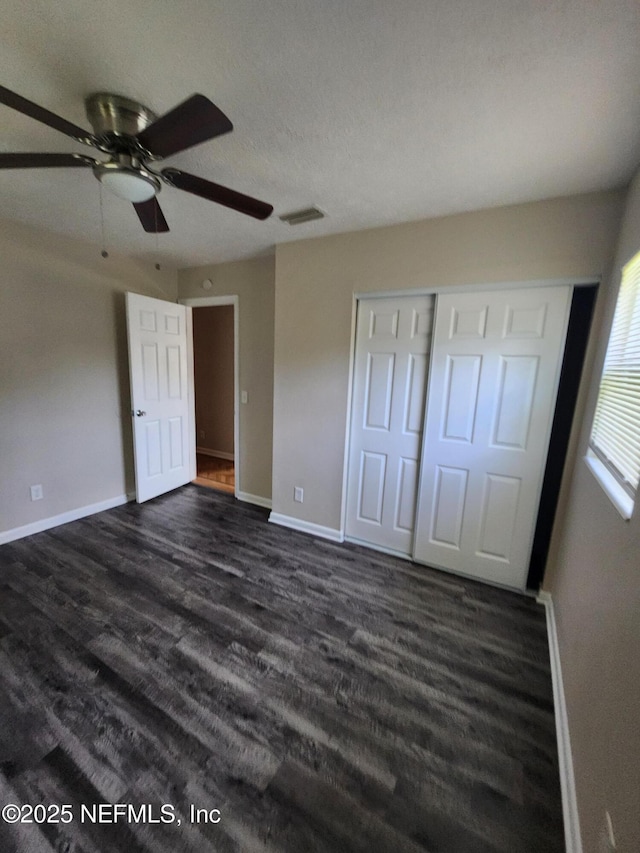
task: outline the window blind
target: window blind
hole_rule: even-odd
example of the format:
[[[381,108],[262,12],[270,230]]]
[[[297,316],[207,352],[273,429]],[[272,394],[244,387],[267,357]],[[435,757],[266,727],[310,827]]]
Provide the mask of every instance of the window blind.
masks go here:
[[[609,469],[628,493],[634,496],[640,480],[640,252],[623,268],[622,279],[603,370],[590,442],[593,451]]]

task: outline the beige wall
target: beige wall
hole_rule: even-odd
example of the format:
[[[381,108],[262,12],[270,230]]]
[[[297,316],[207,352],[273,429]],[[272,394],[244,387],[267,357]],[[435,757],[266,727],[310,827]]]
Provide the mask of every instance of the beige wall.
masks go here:
[[[193,309],[194,367],[196,423],[197,446],[211,451],[234,455],[234,306],[222,305],[214,307],[202,307]]]
[[[248,393],[248,403],[239,407],[239,469],[237,473],[241,492],[267,500],[271,498],[273,411],[274,288],[275,284],[274,257],[266,257],[252,260],[180,270],[178,280],[180,298],[200,298],[208,296],[239,296],[239,376],[240,388]],[[202,290],[201,283],[208,278],[214,284],[210,290]]]
[[[578,459],[570,482],[563,518],[558,521],[556,559],[544,582],[554,601],[574,762],[579,809],[585,853],[598,853],[598,840],[606,809],[610,812],[620,853],[640,851],[640,508],[629,521],[624,522],[582,460],[586,449],[602,364],[620,276],[620,267],[640,249],[640,172],[630,192],[610,286],[603,290],[595,334],[599,343],[594,368],[586,378],[588,401],[579,447]]]
[[[276,303],[275,336],[273,511],[333,529],[340,529],[354,294],[442,287],[565,278],[580,280],[602,275],[611,263],[624,197],[621,191],[556,199],[280,245],[276,247]],[[304,487],[304,504],[293,502],[293,486]]]
[[[0,221],[0,452],[0,533],[89,505],[119,497],[134,489],[124,294],[128,290],[175,301],[177,289],[176,272],[159,271],[117,257],[101,258],[99,248],[7,221]],[[32,503],[28,486],[43,485],[44,500]]]

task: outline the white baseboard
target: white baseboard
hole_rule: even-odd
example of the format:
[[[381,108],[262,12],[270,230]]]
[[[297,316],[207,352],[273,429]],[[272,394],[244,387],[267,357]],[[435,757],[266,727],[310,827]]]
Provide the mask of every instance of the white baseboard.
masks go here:
[[[292,517],[277,513],[271,512],[269,518],[269,522],[310,534],[317,537],[339,542],[344,542],[344,535],[342,531]]]
[[[553,602],[551,594],[541,590],[537,597],[537,601],[545,606],[550,656],[550,661],[553,691],[561,789],[566,853],[583,853],[581,835],[568,719],[563,682],[559,647]]]
[[[234,461],[234,453],[222,451],[207,449],[209,448],[196,447],[196,453],[203,455],[219,458],[226,459],[224,460]]]
[[[272,505],[271,499],[255,495],[241,491],[237,491],[236,497],[238,500],[259,506],[264,508],[271,509]]]
[[[104,501],[77,508],[58,515],[46,518],[12,529],[0,532],[0,544],[4,544],[71,522],[124,504],[135,498],[135,494],[131,495],[124,494]]]

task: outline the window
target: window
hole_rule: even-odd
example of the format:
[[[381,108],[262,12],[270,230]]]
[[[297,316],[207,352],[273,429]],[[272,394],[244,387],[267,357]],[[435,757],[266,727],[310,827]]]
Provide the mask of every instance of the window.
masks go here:
[[[604,364],[592,429],[587,463],[621,514],[627,519],[631,517],[640,478],[640,252],[623,268],[621,284]]]

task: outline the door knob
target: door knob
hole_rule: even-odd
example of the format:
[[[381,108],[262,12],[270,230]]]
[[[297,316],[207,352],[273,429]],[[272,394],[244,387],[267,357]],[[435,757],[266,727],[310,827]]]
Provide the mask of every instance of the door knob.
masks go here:
[[[146,412],[142,410],[139,409],[135,411],[135,415],[138,417],[141,417],[146,415]]]

